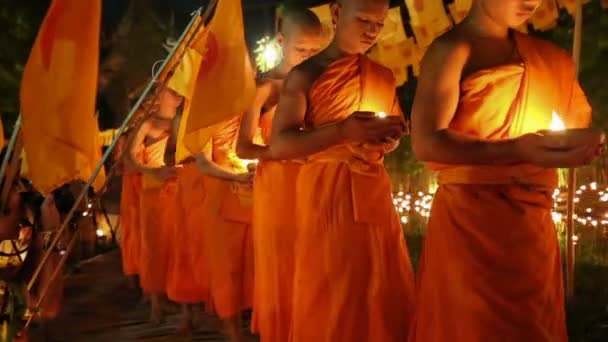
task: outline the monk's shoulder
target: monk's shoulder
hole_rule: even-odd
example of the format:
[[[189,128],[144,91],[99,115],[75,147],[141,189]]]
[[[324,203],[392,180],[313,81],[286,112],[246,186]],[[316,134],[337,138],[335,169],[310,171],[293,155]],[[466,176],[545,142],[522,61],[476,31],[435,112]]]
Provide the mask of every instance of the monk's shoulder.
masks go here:
[[[300,91],[307,92],[318,77],[322,74],[324,69],[318,62],[311,58],[298,65],[292,69],[289,73],[285,82],[284,89],[290,89],[296,91]]]
[[[550,41],[541,38],[528,35],[524,35],[525,39],[529,40],[530,45],[535,47],[536,51],[545,57],[546,57],[548,61],[553,60],[557,62],[562,63],[573,64],[572,57],[569,51]]]
[[[446,71],[442,69],[449,69],[447,71],[460,72],[468,60],[471,54],[471,44],[466,38],[454,31],[448,31],[434,40],[426,51],[421,62],[422,68],[427,70]]]

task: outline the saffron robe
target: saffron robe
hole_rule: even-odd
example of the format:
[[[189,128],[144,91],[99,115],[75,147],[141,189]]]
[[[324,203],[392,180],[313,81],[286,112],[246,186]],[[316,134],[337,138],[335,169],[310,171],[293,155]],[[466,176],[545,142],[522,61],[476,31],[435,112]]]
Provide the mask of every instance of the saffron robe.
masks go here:
[[[413,311],[414,280],[403,232],[392,200],[390,179],[383,165],[384,150],[380,147],[360,144],[346,144],[333,147],[311,156],[301,168],[297,181],[297,201],[296,211],[298,235],[296,243],[294,293],[291,342],[370,341],[405,341]],[[359,54],[335,61],[317,79],[309,91],[306,126],[314,128],[343,120],[356,111],[382,111],[391,115],[401,114],[395,95],[395,81],[391,71]]]
[[[139,206],[141,187],[141,174],[133,172],[129,172],[124,174],[122,178],[122,188],[120,208],[120,242],[123,272],[126,276],[139,274],[140,238],[140,219]]]
[[[175,198],[175,194],[172,188],[164,186],[163,182],[150,175],[142,174],[142,190],[140,200],[141,243],[139,272],[141,286],[145,293],[162,293],[166,291],[169,254],[169,243],[172,230],[170,224],[164,224],[170,221],[167,209]],[[168,138],[163,138],[143,148],[143,161],[146,166],[154,168],[164,165],[164,154]]]
[[[296,198],[295,183],[302,162],[290,161],[261,161],[257,167],[254,184],[253,197],[254,201],[252,226],[253,234],[254,258],[255,266],[252,330],[259,333],[263,342],[282,341],[288,341],[291,324],[291,318],[293,291],[294,263],[294,251],[296,235],[295,217],[295,204]],[[262,143],[268,144],[275,107],[261,115],[259,123]]]
[[[178,169],[177,184],[177,197],[175,202],[176,218],[177,223],[173,232],[171,255],[168,278],[167,295],[171,300],[181,303],[197,303],[206,302],[208,297],[208,283],[205,275],[206,269],[203,256],[203,236],[204,210],[203,203],[205,196],[204,177],[197,168],[196,164],[192,162],[184,165],[183,168]]]
[[[204,181],[206,194],[204,201],[205,217],[203,227],[203,253],[208,279],[209,298],[208,307],[221,318],[233,317],[252,306],[253,278],[253,252],[251,232],[252,195],[251,190],[247,185],[212,177],[205,177]],[[213,162],[234,172],[246,172],[246,167],[241,160],[236,157],[234,146],[240,122],[240,116],[220,124],[218,130],[213,134],[211,144]]]
[[[419,270],[415,321],[409,342],[537,341],[554,342],[567,341],[565,322],[561,265],[557,235],[551,213],[553,191],[557,184],[556,170],[527,165],[497,166],[479,166],[430,164],[439,174],[439,187],[435,195]],[[462,81],[459,105],[449,128],[457,132],[483,139],[496,140],[514,138],[527,133],[549,128],[555,110],[569,128],[586,127],[590,119],[590,108],[578,83],[570,56],[559,48],[542,40],[516,33],[515,41],[524,65],[505,65],[477,71]]]

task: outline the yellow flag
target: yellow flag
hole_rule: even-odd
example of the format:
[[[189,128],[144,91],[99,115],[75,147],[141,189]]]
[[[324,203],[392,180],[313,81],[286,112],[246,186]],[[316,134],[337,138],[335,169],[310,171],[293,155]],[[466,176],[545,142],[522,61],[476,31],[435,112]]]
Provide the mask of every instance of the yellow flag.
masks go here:
[[[30,56],[24,70],[20,91],[23,137],[30,179],[39,191],[47,193],[67,182],[78,179],[88,180],[101,157],[95,106],[98,71],[101,10],[101,0],[53,0],[47,13],[31,51]],[[96,181],[97,189],[103,182],[104,178],[101,174]]]
[[[186,125],[190,111],[192,96],[193,95],[196,78],[202,61],[202,57],[196,50],[188,48],[186,51],[181,61],[175,70],[174,74],[168,81],[167,86],[177,92],[185,98],[185,103],[181,118],[178,136],[176,140],[176,161],[179,163],[191,155],[184,144],[184,137]]]
[[[176,49],[172,57],[169,61],[164,69],[159,76],[159,80],[163,81],[167,77],[169,72],[175,69],[182,63],[182,59],[188,57],[186,56],[189,52],[188,44],[194,44],[199,38],[202,34],[203,29],[202,18],[198,15],[194,20],[194,22],[187,33],[185,34],[184,38]]]
[[[215,125],[241,114],[249,107],[255,95],[255,85],[254,74],[245,42],[242,7],[241,0],[221,0],[218,4],[215,14],[205,32],[205,39],[193,47],[204,57],[198,74],[185,129],[184,144],[192,153],[201,152],[215,129]]]

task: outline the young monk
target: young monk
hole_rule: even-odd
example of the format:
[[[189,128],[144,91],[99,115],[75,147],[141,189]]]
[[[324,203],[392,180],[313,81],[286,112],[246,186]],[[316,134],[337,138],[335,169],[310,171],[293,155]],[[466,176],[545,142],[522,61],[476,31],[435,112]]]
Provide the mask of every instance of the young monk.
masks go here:
[[[267,145],[271,130],[271,125],[283,82],[289,71],[319,50],[322,37],[322,26],[316,15],[309,9],[286,9],[281,15],[281,23],[277,39],[282,48],[283,61],[277,67],[269,71],[258,83],[256,97],[252,106],[245,114],[241,123],[237,151],[240,158],[264,160],[257,166],[254,189],[254,206],[252,227],[255,265],[253,330],[261,335],[263,341],[288,341],[290,329],[293,273],[293,251],[295,240],[295,181],[301,163],[289,161],[264,161],[267,157]],[[263,144],[256,144],[254,141],[260,128]]]
[[[163,316],[163,298],[166,288],[166,274],[168,267],[168,243],[170,226],[165,225],[159,218],[165,206],[161,199],[173,201],[175,199],[166,197],[163,188],[163,183],[176,175],[175,167],[164,165],[164,155],[167,141],[171,131],[172,121],[175,116],[177,107],[181,104],[182,98],[176,93],[167,87],[160,89],[158,110],[154,112],[140,123],[128,141],[127,166],[142,174],[142,189],[140,199],[140,215],[141,245],[139,263],[139,272],[141,285],[144,292],[150,295],[151,303],[151,320],[156,323],[161,323]]]
[[[236,157],[235,148],[240,120],[239,116],[218,125],[211,140],[209,153],[200,153],[195,156],[200,172],[206,176],[204,180],[205,196],[204,202],[203,249],[206,275],[208,284],[209,298],[207,304],[224,322],[226,333],[233,342],[246,341],[241,322],[241,315],[244,310],[251,307],[253,286],[253,256],[250,226],[251,222],[252,201],[251,184],[254,175],[249,172],[244,162]]]
[[[205,276],[206,266],[204,262],[203,247],[203,237],[204,209],[203,204],[205,196],[204,177],[199,171],[193,157],[189,156],[179,162],[181,167],[177,171],[177,191],[174,205],[176,209],[177,225],[173,232],[171,255],[168,275],[167,292],[168,298],[182,305],[182,318],[177,330],[178,335],[188,336],[194,327],[193,306],[207,301],[208,297],[207,280]],[[174,120],[173,131],[168,145],[175,147],[177,143],[178,132],[182,116],[178,114]]]
[[[298,231],[295,253],[294,294],[291,341],[405,341],[413,310],[413,275],[400,223],[392,202],[390,181],[383,164],[383,155],[395,148],[399,139],[405,132],[405,126],[395,93],[395,80],[391,72],[362,55],[373,45],[381,29],[388,10],[388,0],[341,0],[331,6],[332,16],[335,23],[335,37],[325,50],[293,69],[286,81],[280,96],[269,147],[270,159],[287,159],[308,158],[298,174],[295,221]]]
[[[476,0],[467,19],[432,44],[424,58],[413,108],[413,146],[415,155],[439,172],[439,188],[435,195],[424,248],[417,291],[416,316],[409,342],[455,341],[567,341],[565,322],[561,265],[557,237],[551,213],[553,191],[557,185],[556,167],[575,167],[587,164],[598,155],[605,137],[589,127],[591,109],[577,81],[573,63],[568,53],[548,42],[518,33],[510,28],[521,26],[532,14],[541,0],[516,0],[508,1]],[[568,127],[582,129],[554,134],[548,133],[554,110]]]
[[[141,174],[127,168],[121,160],[119,160],[120,173],[122,174],[122,188],[120,204],[120,224],[121,236],[120,243],[123,272],[127,280],[127,284],[130,289],[138,289],[137,276],[139,272],[139,261],[141,244],[140,237],[140,203],[141,181]],[[127,137],[121,137],[126,145]]]

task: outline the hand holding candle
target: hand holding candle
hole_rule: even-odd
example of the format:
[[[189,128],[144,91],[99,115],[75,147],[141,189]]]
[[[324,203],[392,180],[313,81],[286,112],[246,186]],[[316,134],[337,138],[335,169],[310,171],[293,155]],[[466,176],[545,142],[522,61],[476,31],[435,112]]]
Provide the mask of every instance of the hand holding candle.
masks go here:
[[[602,132],[592,128],[576,128],[568,129],[563,122],[558,113],[554,111],[552,113],[552,120],[548,131],[546,130],[538,132],[547,137],[547,148],[558,150],[567,150],[585,147],[595,148],[603,145],[605,138]]]
[[[577,167],[588,164],[596,158],[603,152],[603,148],[605,137],[602,132],[591,128],[581,128],[567,129],[558,114],[554,112],[552,115],[552,120],[549,129],[540,131],[536,133],[527,134],[515,140],[516,154],[526,163],[530,163],[543,167],[554,168]]]

